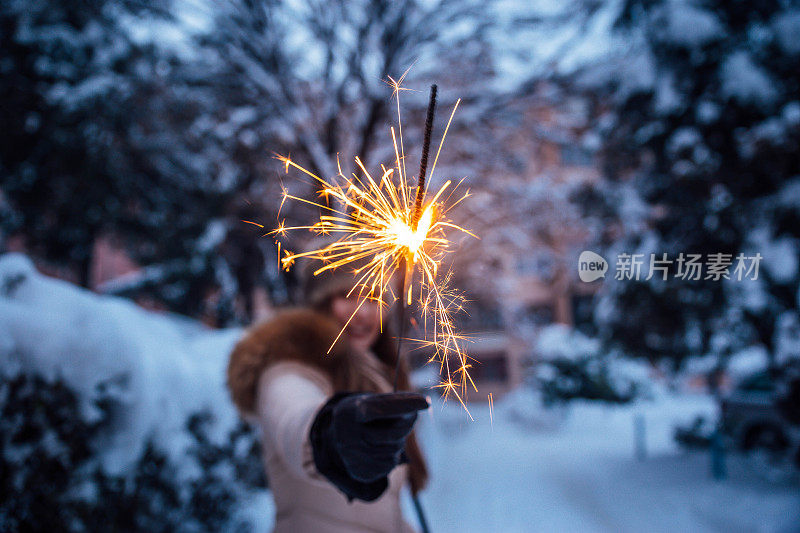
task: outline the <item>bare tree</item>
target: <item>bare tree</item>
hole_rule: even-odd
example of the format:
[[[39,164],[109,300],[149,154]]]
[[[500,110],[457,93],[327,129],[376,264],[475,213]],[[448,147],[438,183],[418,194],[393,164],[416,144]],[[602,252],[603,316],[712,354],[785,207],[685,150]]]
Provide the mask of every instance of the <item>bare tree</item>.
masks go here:
[[[216,13],[214,30],[204,40],[216,57],[214,77],[217,83],[228,86],[234,99],[255,106],[259,119],[273,142],[314,171],[329,176],[336,173],[336,154],[357,154],[366,162],[375,148],[378,128],[387,122],[390,90],[383,82],[388,74],[397,77],[418,60],[414,75],[420,78],[441,67],[441,61],[454,44],[443,29],[456,23],[475,25],[465,39],[480,39],[481,16],[479,7],[473,2],[442,1],[434,4],[413,0],[404,1],[374,0],[325,2],[317,0],[291,5],[273,0],[227,0]]]

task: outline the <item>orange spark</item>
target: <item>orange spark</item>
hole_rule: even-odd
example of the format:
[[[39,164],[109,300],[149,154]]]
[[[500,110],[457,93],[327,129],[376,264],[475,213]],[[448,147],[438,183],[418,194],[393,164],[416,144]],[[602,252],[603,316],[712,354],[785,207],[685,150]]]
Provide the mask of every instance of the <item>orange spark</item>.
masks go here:
[[[330,179],[320,177],[295,162],[288,156],[276,155],[286,171],[293,168],[310,177],[318,185],[323,203],[294,196],[282,187],[282,204],[288,199],[316,207],[322,213],[313,225],[286,227],[282,221],[271,235],[284,236],[287,231],[302,229],[338,237],[335,241],[319,249],[298,253],[285,252],[280,265],[288,270],[296,259],[305,257],[321,262],[314,275],[337,268],[350,267],[354,269],[355,281],[348,295],[355,294],[360,301],[354,315],[367,299],[394,293],[391,286],[394,276],[404,268],[409,268],[408,293],[401,296],[411,305],[413,292],[418,293],[426,339],[413,339],[435,351],[430,360],[440,363],[440,373],[446,377],[437,387],[442,389],[445,400],[452,395],[466,408],[465,399],[468,386],[477,389],[469,374],[470,360],[463,348],[465,337],[457,333],[451,316],[463,308],[464,299],[459,294],[447,288],[452,274],[440,275],[439,268],[452,243],[447,235],[452,229],[475,237],[471,232],[452,222],[447,215],[450,210],[469,195],[469,191],[457,193],[460,184],[448,179],[431,197],[427,193],[429,179],[424,187],[420,212],[416,213],[417,186],[409,184],[406,173],[399,99],[405,72],[398,80],[388,78],[397,102],[399,136],[390,128],[395,157],[393,166],[380,165],[380,174],[371,174],[359,157],[355,157],[357,172],[348,177],[343,175],[337,154],[338,175]],[[439,155],[459,102],[454,107],[439,145],[429,177],[433,175]],[[420,277],[417,285],[413,283],[415,272]],[[429,328],[432,340],[426,340]]]

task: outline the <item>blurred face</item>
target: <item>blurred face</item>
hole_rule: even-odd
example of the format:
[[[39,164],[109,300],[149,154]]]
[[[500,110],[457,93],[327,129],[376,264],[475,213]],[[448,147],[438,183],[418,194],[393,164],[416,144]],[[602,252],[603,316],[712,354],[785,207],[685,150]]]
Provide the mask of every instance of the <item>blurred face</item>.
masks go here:
[[[340,295],[333,298],[331,302],[331,313],[341,328],[353,316],[345,330],[351,349],[363,353],[367,352],[377,339],[380,331],[380,321],[378,303],[370,300],[364,302],[360,308],[355,294],[348,298],[344,295]]]

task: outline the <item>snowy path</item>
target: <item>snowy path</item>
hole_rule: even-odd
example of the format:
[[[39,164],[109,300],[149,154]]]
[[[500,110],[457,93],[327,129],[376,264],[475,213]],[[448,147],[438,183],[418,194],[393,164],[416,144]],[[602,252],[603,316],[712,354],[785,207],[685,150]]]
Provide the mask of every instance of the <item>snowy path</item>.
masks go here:
[[[728,457],[729,477],[718,483],[710,478],[708,457],[701,453],[683,454],[672,445],[670,436],[673,423],[696,413],[714,409],[707,399],[666,400],[638,407],[612,408],[578,405],[558,428],[531,430],[506,421],[502,412],[495,412],[494,428],[490,426],[487,413],[474,408],[475,422],[465,421],[449,407],[435,409],[432,419],[424,421],[423,438],[432,468],[432,485],[422,497],[434,532],[510,532],[569,531],[591,532],[758,531],[800,531],[800,486],[796,479],[782,484],[771,484],[758,478],[748,464],[739,457]],[[648,457],[641,462],[633,458],[633,413],[644,415],[648,426]]]

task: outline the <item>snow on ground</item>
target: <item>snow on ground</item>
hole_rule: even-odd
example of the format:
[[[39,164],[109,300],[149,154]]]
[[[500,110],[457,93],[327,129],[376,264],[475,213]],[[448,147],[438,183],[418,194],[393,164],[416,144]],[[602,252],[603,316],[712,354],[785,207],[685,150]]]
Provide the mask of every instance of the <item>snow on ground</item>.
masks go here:
[[[485,404],[469,406],[475,421],[471,421],[457,403],[437,403],[419,419],[420,432],[432,472],[431,486],[421,495],[433,532],[648,531],[800,531],[800,486],[795,478],[782,484],[766,483],[741,458],[729,457],[729,478],[713,482],[706,454],[684,454],[672,444],[672,427],[699,414],[714,415],[714,402],[703,396],[675,397],[657,389],[653,400],[622,408],[578,403],[568,408],[544,410],[535,394],[522,390],[495,405],[492,422]],[[129,375],[125,396],[131,414],[107,457],[111,467],[125,468],[124,458],[136,457],[147,436],[153,435],[179,457],[185,440],[183,425],[186,415],[206,407],[215,414],[222,434],[238,419],[224,386],[226,360],[240,330],[212,331],[175,316],[146,312],[126,300],[96,295],[38,274],[25,256],[8,254],[0,258],[0,353],[3,366],[12,363],[61,377],[90,398],[96,384],[123,374]],[[270,531],[275,511],[269,494],[261,491],[254,494],[241,511],[255,522],[259,531]],[[639,415],[645,422],[647,458],[637,461],[634,452],[634,419]],[[408,520],[415,523],[410,501],[405,502]]]
[[[493,424],[486,406],[471,406],[472,422],[453,404],[433,406],[431,415],[422,418],[422,439],[432,468],[432,484],[422,497],[433,532],[530,532],[549,531],[612,532],[709,531],[800,531],[800,486],[796,478],[777,485],[759,478],[749,462],[738,456],[728,456],[728,478],[722,481],[712,480],[708,455],[702,452],[684,453],[672,442],[672,426],[692,420],[697,414],[714,415],[714,402],[706,396],[671,396],[663,393],[653,400],[630,406],[616,407],[577,403],[561,413],[558,423],[542,424],[543,416],[526,423],[516,412],[517,398],[495,404]],[[635,458],[634,418],[645,419],[647,456],[641,460]]]

